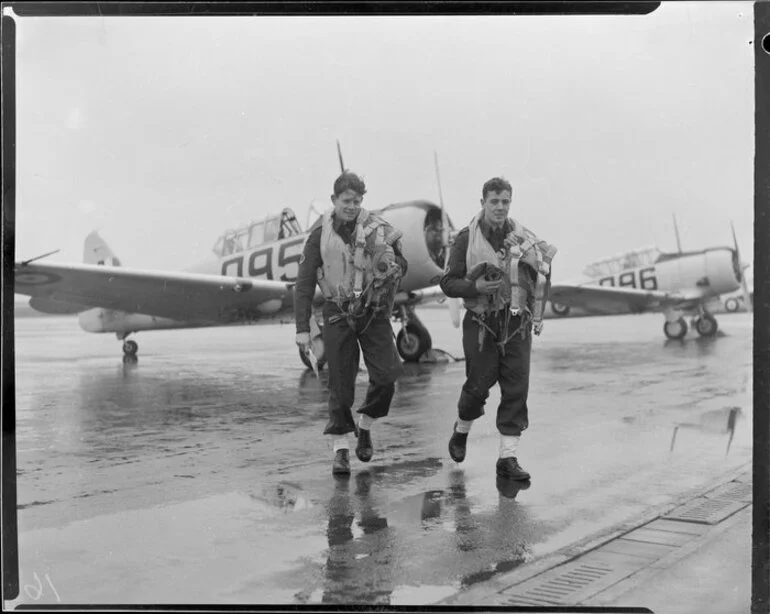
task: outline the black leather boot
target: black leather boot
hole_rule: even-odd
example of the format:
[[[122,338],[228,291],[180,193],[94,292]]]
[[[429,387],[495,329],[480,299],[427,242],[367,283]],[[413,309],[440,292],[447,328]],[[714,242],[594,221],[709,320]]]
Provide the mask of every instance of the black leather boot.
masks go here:
[[[498,459],[496,466],[496,473],[498,477],[525,481],[530,479],[530,474],[521,467],[518,462],[516,457],[507,457],[509,458]]]
[[[466,448],[468,433],[460,433],[456,431],[457,424],[455,421],[453,428],[453,433],[449,441],[448,447],[450,456],[454,461],[459,463],[464,460],[466,453]]]
[[[363,462],[368,462],[371,460],[373,453],[373,447],[370,430],[361,428],[359,428],[358,439],[357,445],[355,450],[357,458]]]

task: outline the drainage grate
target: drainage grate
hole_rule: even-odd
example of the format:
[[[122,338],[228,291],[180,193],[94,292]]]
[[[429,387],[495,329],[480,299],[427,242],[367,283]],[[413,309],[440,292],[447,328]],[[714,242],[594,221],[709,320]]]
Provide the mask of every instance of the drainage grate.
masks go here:
[[[628,557],[607,553],[594,552],[579,559],[565,564],[522,583],[500,592],[504,605],[515,605],[534,606],[573,605],[579,603],[627,577],[642,567],[646,562],[635,557]]]
[[[670,532],[688,535],[695,537],[703,534],[709,530],[707,526],[700,524],[679,522],[662,518],[659,518],[641,527],[647,529],[652,529],[663,532]]]
[[[751,483],[743,483],[735,481],[723,485],[703,495],[708,498],[718,498],[751,503],[753,494],[753,488]]]
[[[646,527],[642,527],[629,532],[622,537],[628,541],[634,541],[660,545],[678,547],[683,545],[696,538],[699,533],[684,533],[667,530],[662,530]],[[671,522],[675,525],[681,525],[681,523]]]
[[[711,499],[703,497],[700,497],[675,509],[662,517],[667,519],[708,524],[716,524],[748,505],[748,503],[715,498]]]

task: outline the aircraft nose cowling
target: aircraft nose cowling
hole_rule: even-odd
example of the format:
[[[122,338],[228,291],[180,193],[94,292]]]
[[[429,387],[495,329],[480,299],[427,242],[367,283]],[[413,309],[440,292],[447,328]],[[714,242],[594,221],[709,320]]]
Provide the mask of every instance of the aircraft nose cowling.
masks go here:
[[[441,222],[442,218],[441,208],[429,201],[411,201],[391,205],[378,212],[385,220],[403,232],[401,243],[404,256],[408,264],[407,275],[402,279],[401,289],[408,292],[414,290],[438,284],[443,271],[444,257]]]
[[[706,275],[708,279],[710,288],[715,294],[723,294],[734,291],[740,288],[742,275],[736,254],[733,250],[726,248],[712,250],[706,251]]]

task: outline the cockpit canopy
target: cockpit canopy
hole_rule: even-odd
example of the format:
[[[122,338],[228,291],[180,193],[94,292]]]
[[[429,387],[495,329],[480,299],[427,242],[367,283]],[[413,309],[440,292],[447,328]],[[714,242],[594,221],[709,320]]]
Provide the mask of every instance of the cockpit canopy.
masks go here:
[[[271,216],[259,221],[252,222],[242,228],[226,231],[215,243],[213,250],[217,257],[221,258],[244,252],[264,244],[273,242],[293,236],[301,234],[302,230],[292,210],[285,207],[279,215]]]
[[[651,266],[657,261],[661,254],[660,250],[655,245],[643,248],[637,249],[589,264],[584,270],[584,275],[593,279],[609,276],[614,276],[622,272],[627,270],[645,266]]]

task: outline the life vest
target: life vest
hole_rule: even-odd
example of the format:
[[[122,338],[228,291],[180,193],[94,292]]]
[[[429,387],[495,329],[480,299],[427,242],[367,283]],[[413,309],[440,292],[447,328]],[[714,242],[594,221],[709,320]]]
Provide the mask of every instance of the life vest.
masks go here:
[[[325,299],[336,302],[341,308],[345,303],[354,304],[356,308],[371,307],[376,311],[391,309],[394,301],[396,288],[401,276],[400,266],[396,262],[393,246],[403,234],[378,216],[362,208],[356,219],[354,234],[354,245],[348,245],[335,230],[331,211],[324,214],[321,233],[320,250],[323,263],[317,270],[317,278]]]
[[[557,251],[556,247],[541,240],[527,228],[511,219],[507,220],[510,230],[505,239],[503,248],[497,253],[483,234],[480,223],[483,216],[483,211],[473,218],[469,226],[469,238],[466,256],[466,265],[469,279],[483,274],[488,267],[492,267],[501,273],[502,284],[496,293],[471,299],[464,299],[464,307],[480,316],[496,311],[510,309],[513,315],[526,314],[539,329],[542,325],[545,291],[552,260]],[[526,263],[536,272],[536,278],[534,284],[525,270],[520,270],[520,263]]]

